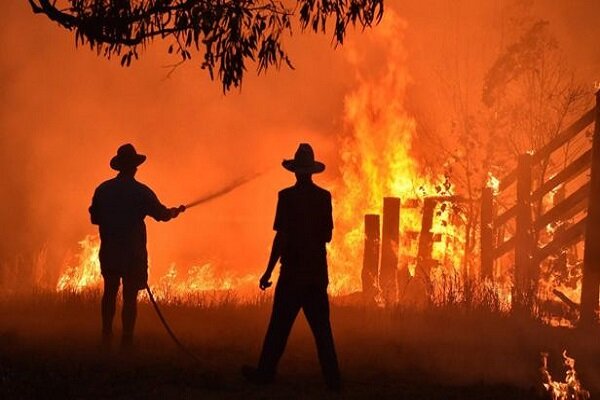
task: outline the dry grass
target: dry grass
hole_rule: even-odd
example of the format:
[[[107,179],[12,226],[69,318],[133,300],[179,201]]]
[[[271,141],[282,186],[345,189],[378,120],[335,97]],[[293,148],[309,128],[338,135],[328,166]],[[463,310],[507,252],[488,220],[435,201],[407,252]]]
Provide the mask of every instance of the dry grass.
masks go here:
[[[162,329],[149,304],[140,304],[137,330],[138,350],[130,356],[100,350],[98,344],[99,317],[98,294],[72,295],[37,293],[32,296],[3,298],[0,303],[0,398],[270,398],[335,398],[324,389],[311,336],[303,317],[297,321],[281,364],[279,380],[273,387],[255,387],[244,382],[239,373],[240,364],[256,362],[270,311],[270,299],[259,297],[250,303],[242,303],[233,296],[212,295],[192,306],[179,303],[166,305],[163,312],[180,338],[204,361],[198,366],[176,349]],[[383,310],[357,305],[347,305],[334,301],[332,319],[345,386],[342,398],[471,399],[536,399],[541,384],[539,352],[549,352],[553,376],[562,377],[560,354],[565,347],[577,359],[577,369],[584,386],[592,390],[592,399],[600,388],[600,332],[584,335],[573,330],[551,328],[532,320],[457,304],[449,304],[419,312],[402,309]]]

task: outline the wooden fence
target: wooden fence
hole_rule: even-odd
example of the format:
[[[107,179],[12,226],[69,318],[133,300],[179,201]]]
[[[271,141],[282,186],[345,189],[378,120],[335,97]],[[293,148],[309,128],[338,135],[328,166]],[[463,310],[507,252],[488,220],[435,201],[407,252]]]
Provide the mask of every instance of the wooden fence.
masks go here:
[[[600,91],[596,96],[596,106],[590,110],[546,145],[532,153],[522,154],[518,159],[517,168],[502,179],[495,194],[493,188],[487,187],[483,190],[481,209],[481,270],[484,277],[493,277],[494,261],[513,250],[515,267],[513,302],[516,306],[524,305],[535,290],[539,277],[540,263],[549,256],[556,254],[566,247],[584,238],[584,259],[580,317],[580,324],[589,325],[596,321],[599,298],[600,276]],[[595,121],[595,127],[590,148],[555,175],[533,187],[532,171],[555,152],[567,144]],[[590,169],[588,182],[546,211],[535,216],[534,207],[545,196],[586,171]],[[567,220],[587,209],[587,215],[578,222],[555,233],[550,242],[539,248],[537,240],[540,230],[554,222]],[[512,186],[516,184],[516,198],[513,205],[500,214],[496,214],[495,198]],[[510,220],[515,220],[515,233],[509,240],[504,240],[503,229]]]
[[[395,304],[411,279],[408,269],[409,258],[405,256],[401,262],[399,255],[401,246],[410,246],[410,242],[414,240],[418,242],[417,255],[409,259],[415,263],[415,276],[429,276],[431,268],[437,263],[432,254],[434,242],[441,240],[440,235],[435,235],[432,231],[435,210],[437,205],[442,202],[460,203],[465,200],[460,196],[451,196],[429,196],[424,198],[423,202],[421,220],[421,227],[419,231],[405,231],[400,234],[400,219],[402,210],[418,208],[420,201],[416,199],[408,199],[403,205],[398,197],[384,197],[383,202],[383,208],[382,223],[380,228],[380,216],[376,214],[366,214],[364,222],[364,242],[363,265],[361,276],[362,282],[362,291],[366,299],[372,300],[377,292],[381,292],[381,300],[387,305]]]

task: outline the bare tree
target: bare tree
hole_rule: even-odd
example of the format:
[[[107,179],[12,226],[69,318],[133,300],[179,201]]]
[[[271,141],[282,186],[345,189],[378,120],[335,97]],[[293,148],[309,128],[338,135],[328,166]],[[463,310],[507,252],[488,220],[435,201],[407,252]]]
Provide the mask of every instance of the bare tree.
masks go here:
[[[548,22],[539,20],[534,14],[528,1],[516,1],[514,6],[507,7],[501,25],[499,51],[484,63],[461,58],[473,54],[482,55],[474,51],[464,51],[465,55],[452,52],[441,58],[438,78],[440,91],[447,104],[449,125],[420,124],[420,138],[438,150],[429,156],[434,165],[447,165],[452,183],[469,201],[462,210],[465,218],[466,239],[464,268],[475,261],[478,229],[479,201],[482,184],[487,183],[489,171],[500,178],[516,167],[517,155],[540,148],[557,135],[586,109],[592,95],[576,80],[573,68],[564,56]],[[534,170],[534,181],[539,182],[578,155],[576,145],[572,144],[567,150],[543,161],[540,168]],[[544,211],[541,199],[535,207],[536,215]],[[483,72],[482,82],[473,78]],[[473,70],[457,68],[464,64]],[[472,96],[475,89],[482,96]]]
[[[225,92],[241,84],[248,60],[256,62],[259,73],[271,66],[292,65],[282,42],[283,35],[292,35],[293,19],[297,19],[302,30],[308,29],[317,32],[325,32],[328,24],[333,23],[334,44],[343,44],[348,25],[358,25],[365,29],[380,21],[383,15],[383,0],[299,0],[286,2],[274,0],[28,0],[34,13],[44,15],[64,28],[75,33],[76,45],[88,45],[103,57],[121,56],[121,65],[127,66],[140,55],[140,50],[156,39],[169,41],[168,52],[178,55],[181,63],[192,58],[192,50],[202,55],[201,67],[208,71],[212,80],[215,70]]]
[[[486,74],[482,100],[487,109],[487,119],[491,136],[504,160],[498,164],[504,165],[504,174],[514,168],[517,156],[529,152],[535,152],[551,141],[588,108],[593,98],[589,90],[576,79],[572,65],[562,52],[558,41],[552,32],[548,22],[532,18],[522,18],[514,28],[515,36],[500,53]],[[543,261],[537,271],[542,279],[553,284],[563,284],[574,289],[582,274],[577,245],[573,245],[562,249],[560,253]],[[533,190],[547,181],[547,177],[558,172],[590,146],[586,137],[578,136],[559,151],[546,155],[532,171]],[[557,195],[540,197],[532,206],[535,219],[546,212],[546,208],[560,203],[568,193],[574,190],[566,186],[577,187],[581,182],[577,177],[570,182],[566,182],[551,191]],[[539,245],[551,241],[554,233],[566,229],[570,221],[562,221],[551,230],[535,230],[534,241]]]
[[[588,92],[574,79],[574,74],[562,56],[557,41],[549,30],[548,23],[544,21],[535,21],[516,42],[508,46],[500,55],[487,73],[483,94],[483,103],[493,109],[495,117],[504,131],[508,149],[514,156],[540,148],[560,132],[571,115],[583,110],[582,105]]]
[[[548,22],[539,20],[532,22],[526,26],[521,36],[501,53],[487,73],[482,98],[485,105],[489,108],[495,129],[494,136],[498,138],[497,142],[503,149],[506,155],[514,160],[520,154],[537,150],[557,136],[563,129],[586,109],[592,97],[587,89],[575,79],[574,72],[561,52],[557,41],[550,31]],[[549,155],[541,162],[541,166],[534,171],[534,181],[541,184],[552,169],[562,168],[577,151],[567,145],[566,150],[556,158]],[[535,208],[537,216],[544,210],[541,199]]]

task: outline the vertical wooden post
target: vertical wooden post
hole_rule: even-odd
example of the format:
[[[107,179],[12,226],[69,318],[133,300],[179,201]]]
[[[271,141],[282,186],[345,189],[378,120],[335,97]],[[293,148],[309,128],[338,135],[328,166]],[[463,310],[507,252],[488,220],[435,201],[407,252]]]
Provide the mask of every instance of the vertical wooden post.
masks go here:
[[[532,226],[531,209],[532,169],[532,155],[528,153],[519,156],[517,170],[517,202],[515,259],[515,282],[513,297],[513,304],[520,308],[531,303],[533,277],[531,272],[532,256],[533,247],[535,243]]]
[[[432,260],[433,238],[433,234],[431,230],[433,225],[433,218],[435,207],[437,203],[435,199],[425,198],[424,202],[422,218],[421,231],[419,237],[416,271],[415,275],[425,276],[428,280],[431,267]]]
[[[396,276],[396,284],[398,295],[399,301],[402,299],[406,292],[409,283],[412,277],[409,270],[409,259],[406,257],[402,257],[402,253],[400,251],[403,247],[410,249],[411,243],[411,239],[405,236],[405,232],[402,232],[400,242],[399,257],[400,257],[399,262],[398,268]]]
[[[374,299],[377,292],[377,283],[379,262],[380,250],[380,216],[376,214],[366,214],[364,221],[364,229],[365,235],[364,242],[363,265],[361,274],[363,295],[370,300]]]
[[[594,325],[597,321],[597,312],[599,304],[600,270],[600,90],[596,94],[596,111],[595,126],[592,145],[592,160],[590,176],[590,195],[587,215],[585,239],[583,272],[581,297],[580,326],[587,327]]]
[[[398,261],[399,233],[400,209],[400,199],[395,197],[385,197],[383,204],[383,217],[382,232],[381,255],[381,261],[379,273],[379,284],[384,300],[388,305],[397,302],[397,296],[396,277]]]
[[[565,246],[561,248],[560,252],[556,258],[552,262],[552,269],[555,271],[560,271],[560,273],[566,274],[568,273],[567,269],[569,256],[568,258],[569,246]],[[553,206],[555,207],[559,205],[565,199],[566,195],[566,188],[564,184],[562,184],[554,190],[556,190],[553,197]],[[553,237],[557,237],[557,234],[560,234],[566,230],[569,226],[569,221],[563,221],[563,223],[556,227]]]
[[[481,266],[481,278],[493,280],[494,254],[493,224],[494,216],[494,196],[493,189],[487,186],[483,188],[482,192],[480,216],[481,226],[480,236]]]

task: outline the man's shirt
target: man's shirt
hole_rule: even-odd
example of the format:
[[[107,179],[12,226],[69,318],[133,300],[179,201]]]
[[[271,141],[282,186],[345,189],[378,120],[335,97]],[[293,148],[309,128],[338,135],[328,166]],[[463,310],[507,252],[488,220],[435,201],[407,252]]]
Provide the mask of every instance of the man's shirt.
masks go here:
[[[280,279],[286,281],[300,283],[327,285],[328,279],[326,253],[326,243],[330,241],[333,227],[331,197],[330,192],[317,186],[311,182],[295,184],[279,192],[274,228],[277,232],[283,235]]]
[[[133,270],[146,269],[148,265],[148,259],[146,247],[146,227],[143,219],[148,215],[159,221],[168,221],[171,217],[170,212],[158,199],[154,192],[148,187],[138,182],[133,178],[120,175],[103,183],[96,189],[89,209],[92,223],[99,225],[101,242],[99,255],[102,273],[117,273],[122,274]]]

